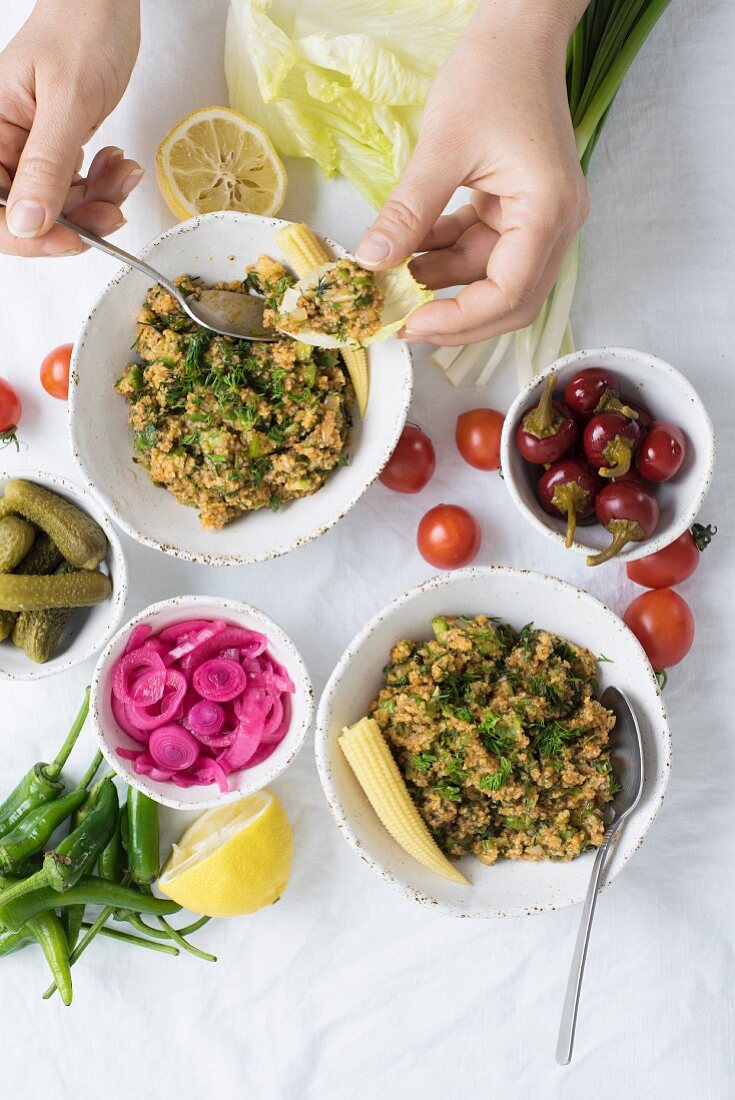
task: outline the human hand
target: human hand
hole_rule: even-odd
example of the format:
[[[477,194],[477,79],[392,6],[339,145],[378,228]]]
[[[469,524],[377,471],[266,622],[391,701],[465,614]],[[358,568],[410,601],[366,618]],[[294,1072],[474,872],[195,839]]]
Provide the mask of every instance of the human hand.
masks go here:
[[[60,213],[102,236],[124,224],[121,206],[144,174],[136,161],[125,159],[123,151],[109,146],[97,153],[84,179],[78,174],[83,162],[83,147],[119,101],[126,87],[136,59],[139,42],[139,0],[77,0],[73,5],[60,0],[39,0],[27,22],[0,55],[0,186],[11,190],[7,210],[0,208],[0,252],[24,256],[72,255],[84,249],[79,236],[70,229],[53,225]]]
[[[360,262],[375,270],[390,267],[419,251],[411,267],[417,279],[434,289],[467,283],[455,298],[436,300],[416,311],[407,322],[405,337],[450,346],[474,342],[531,324],[551,289],[565,252],[588,213],[588,196],[576,149],[565,84],[566,46],[574,26],[587,4],[581,0],[545,0],[529,15],[527,0],[481,0],[479,9],[432,85],[413,159],[355,254]],[[471,202],[452,214],[440,216],[457,187],[472,187]]]

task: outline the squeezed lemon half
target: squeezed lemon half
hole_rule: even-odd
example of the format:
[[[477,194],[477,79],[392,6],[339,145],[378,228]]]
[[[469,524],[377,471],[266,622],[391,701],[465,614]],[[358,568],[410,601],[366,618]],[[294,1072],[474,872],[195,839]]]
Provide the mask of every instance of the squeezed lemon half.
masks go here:
[[[293,836],[287,816],[279,800],[269,790],[262,790],[240,801],[205,811],[173,846],[171,855],[157,883],[161,893],[193,912],[215,917],[225,917],[251,913],[275,902],[285,890],[289,879],[293,848]]]
[[[173,127],[160,144],[156,156],[156,174],[160,191],[173,215],[179,220],[214,211],[233,210],[268,216],[275,215],[283,203],[287,182],[286,172],[267,134],[257,125],[231,109],[215,106],[199,109],[186,116]]]

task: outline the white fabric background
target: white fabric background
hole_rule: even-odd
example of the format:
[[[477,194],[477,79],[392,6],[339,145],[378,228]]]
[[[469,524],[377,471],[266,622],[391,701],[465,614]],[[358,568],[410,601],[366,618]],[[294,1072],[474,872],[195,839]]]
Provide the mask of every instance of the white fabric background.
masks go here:
[[[334,828],[316,777],[311,741],[277,787],[296,829],[296,854],[291,885],[281,904],[251,918],[213,924],[197,938],[220,955],[216,967],[185,957],[172,960],[102,943],[75,970],[75,1001],[71,1010],[39,1000],[47,979],[42,960],[30,951],[2,961],[3,1093],[25,1099],[49,1087],[57,1097],[128,1096],[349,1100],[486,1096],[517,1098],[708,1097],[733,1096],[733,719],[726,691],[732,675],[733,501],[727,469],[735,462],[732,372],[735,341],[735,145],[733,138],[735,7],[727,0],[675,1],[625,84],[596,155],[574,321],[578,344],[616,343],[651,350],[692,376],[716,422],[720,449],[717,476],[702,516],[721,531],[684,593],[697,614],[697,637],[691,656],[672,675],[666,692],[676,753],[668,798],[645,844],[600,905],[590,952],[574,1064],[560,1070],[553,1058],[560,1009],[579,909],[502,922],[461,922],[414,907],[381,884],[345,845]],[[378,607],[433,572],[412,549],[416,521],[429,506],[447,498],[471,506],[484,526],[480,562],[516,564],[549,571],[583,584],[621,611],[634,593],[617,566],[588,575],[581,564],[522,527],[497,476],[474,472],[459,460],[453,442],[455,415],[478,402],[506,408],[515,387],[507,366],[486,392],[451,390],[419,351],[413,417],[430,431],[440,456],[438,474],[423,495],[408,499],[375,486],[347,518],[319,541],[271,564],[227,571],[187,565],[125,541],[131,576],[130,615],[151,601],[184,592],[229,594],[258,604],[284,625],[304,652],[318,690],[348,640]],[[125,100],[99,136],[142,160],[149,173],[127,208],[129,224],[118,236],[124,247],[138,247],[171,222],[152,177],[155,146],[174,120],[200,105],[225,101],[221,66],[225,0],[145,2],[142,55]],[[105,256],[91,254],[67,262],[0,259],[0,371],[23,390],[25,451],[0,455],[3,466],[32,465],[76,476],[65,438],[65,406],[46,397],[36,379],[42,354],[74,335],[93,298],[116,268]],[[40,684],[0,685],[0,773],[2,789],[59,741],[90,675],[91,664]],[[354,247],[371,214],[341,181],[325,184],[310,164],[289,164],[291,186],[284,211]],[[3,0],[2,40],[10,36],[31,5],[25,0]],[[93,743],[88,731],[75,761],[80,771]]]

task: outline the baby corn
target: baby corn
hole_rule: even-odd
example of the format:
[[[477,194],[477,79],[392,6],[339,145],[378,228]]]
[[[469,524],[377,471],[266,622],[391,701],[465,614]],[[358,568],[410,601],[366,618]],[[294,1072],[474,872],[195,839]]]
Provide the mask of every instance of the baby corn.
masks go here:
[[[302,223],[292,223],[277,232],[276,238],[287,261],[293,269],[298,278],[302,278],[321,265],[331,262],[334,258],[324,244],[308,226]],[[364,418],[367,408],[369,393],[369,378],[366,351],[362,348],[355,349],[342,349],[341,353],[352,382],[360,415]]]
[[[468,881],[451,861],[443,854],[431,835],[410,796],[408,790],[379,727],[374,719],[364,718],[351,727],[345,728],[339,738],[339,744],[369,801],[383,824],[395,841],[411,856],[428,869],[454,882],[469,886]]]

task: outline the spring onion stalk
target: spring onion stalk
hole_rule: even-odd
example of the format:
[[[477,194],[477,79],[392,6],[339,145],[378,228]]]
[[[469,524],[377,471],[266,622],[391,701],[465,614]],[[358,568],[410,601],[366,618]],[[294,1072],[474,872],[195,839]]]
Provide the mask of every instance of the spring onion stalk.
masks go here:
[[[630,67],[671,0],[592,0],[572,35],[567,52],[567,89],[577,148],[583,172],[587,174],[593,152],[616,95]],[[578,236],[568,251],[555,285],[534,324],[515,333],[516,370],[520,387],[560,355],[574,350],[569,318],[577,276],[580,244]],[[462,359],[463,349],[439,349],[432,356],[433,362],[447,373]],[[500,345],[496,342],[489,360],[478,381],[478,385],[489,378],[507,351],[506,345],[499,361],[495,359]]]
[[[513,336],[510,332],[499,337],[495,338],[493,351],[476,382],[476,386],[480,387],[486,385],[494,372],[502,363],[513,341]]]
[[[447,378],[454,386],[459,386],[477,364],[491,353],[494,340],[488,340],[472,345],[468,345],[460,349],[460,353],[447,371]]]

